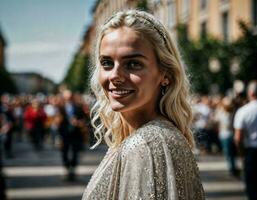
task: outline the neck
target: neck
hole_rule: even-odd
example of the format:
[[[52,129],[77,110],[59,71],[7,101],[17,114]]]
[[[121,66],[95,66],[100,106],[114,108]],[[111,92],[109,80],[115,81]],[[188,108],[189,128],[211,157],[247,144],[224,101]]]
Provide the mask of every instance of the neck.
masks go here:
[[[252,101],[257,100],[257,96],[249,96],[249,101]]]
[[[124,125],[128,127],[129,134],[130,133],[131,133],[142,126],[143,125],[150,121],[155,119],[161,116],[162,115],[156,112],[155,112],[153,113],[141,113],[133,114],[125,113],[121,113],[122,123],[123,121]]]

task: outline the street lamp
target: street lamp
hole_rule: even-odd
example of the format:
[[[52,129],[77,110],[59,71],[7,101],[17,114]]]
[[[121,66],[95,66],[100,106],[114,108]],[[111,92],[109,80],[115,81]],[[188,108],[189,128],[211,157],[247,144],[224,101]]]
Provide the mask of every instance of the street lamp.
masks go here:
[[[243,92],[245,88],[245,83],[244,85],[243,81],[239,80],[235,80],[233,84],[233,88],[236,94],[239,94]]]
[[[238,58],[234,58],[231,60],[230,69],[231,74],[236,75],[238,74],[240,70],[240,66]]]
[[[209,70],[213,73],[218,73],[220,71],[221,67],[219,60],[216,58],[211,58],[209,61]]]

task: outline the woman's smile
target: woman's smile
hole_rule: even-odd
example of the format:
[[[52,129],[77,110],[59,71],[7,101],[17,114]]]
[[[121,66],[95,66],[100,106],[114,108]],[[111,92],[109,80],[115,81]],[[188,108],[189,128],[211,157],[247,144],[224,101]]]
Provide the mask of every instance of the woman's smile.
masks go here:
[[[112,98],[116,98],[118,99],[129,96],[131,94],[136,90],[123,89],[121,88],[115,88],[113,89],[109,89],[109,94]]]
[[[148,41],[137,32],[130,28],[126,27],[123,27],[106,33],[103,37],[100,47],[100,57],[99,55],[100,67],[99,80],[109,100],[111,108],[115,111],[128,114],[132,113],[136,115],[142,113],[147,114],[151,116],[157,113],[158,108],[157,106],[157,102],[160,92],[160,88],[161,82],[164,76],[160,71],[158,65],[154,51],[149,41]]]

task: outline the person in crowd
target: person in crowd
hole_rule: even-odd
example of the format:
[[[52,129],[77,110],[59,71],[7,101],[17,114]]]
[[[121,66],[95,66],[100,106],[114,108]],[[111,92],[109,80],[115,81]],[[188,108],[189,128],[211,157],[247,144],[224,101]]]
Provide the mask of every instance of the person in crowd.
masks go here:
[[[103,138],[108,145],[109,150],[88,184],[83,196],[82,200],[97,199],[185,199],[204,200],[204,194],[196,162],[191,149],[193,142],[191,131],[192,112],[188,99],[189,84],[178,53],[165,27],[148,12],[133,10],[129,10],[116,13],[103,24],[97,40],[95,58],[95,66],[91,84],[97,99],[93,109],[93,123],[95,127],[95,135],[99,141],[92,148],[101,143]]]
[[[3,167],[3,147],[2,149],[3,143],[3,139],[8,131],[9,128],[7,123],[6,122],[5,117],[3,113],[3,110],[2,103],[0,100],[0,199],[2,200],[6,200],[6,186],[5,177],[2,169]]]
[[[234,121],[235,135],[234,137],[236,144],[239,148],[243,146],[244,150],[244,172],[246,188],[246,192],[249,200],[257,200],[257,192],[256,188],[257,184],[257,130],[257,80],[254,80],[249,83],[247,90],[247,94],[249,102],[245,105],[238,109],[235,115]]]
[[[69,91],[65,91],[63,97],[64,95],[64,105],[59,107],[59,123],[58,130],[61,136],[62,144],[61,148],[62,156],[63,163],[68,172],[67,179],[69,181],[74,181],[76,177],[75,176],[75,169],[78,164],[80,150],[82,150],[84,141],[83,137],[82,130],[86,123],[85,120],[85,114],[82,107],[80,100],[74,95]]]
[[[218,125],[216,120],[215,119],[215,113],[217,109],[218,105],[220,101],[220,97],[217,95],[213,95],[215,96],[211,96],[209,102],[209,106],[211,111],[210,113],[210,117],[207,124],[208,136],[207,151],[211,153],[221,153],[222,149],[222,148],[219,136],[218,135],[219,131],[218,130]]]
[[[13,138],[15,127],[15,120],[13,110],[13,105],[11,101],[11,97],[8,95],[3,95],[1,101],[2,99],[2,113],[4,117],[5,125],[6,129],[4,143],[4,151],[7,159],[8,158],[12,158],[14,157],[13,152]]]
[[[193,107],[194,115],[193,122],[194,120],[194,128],[196,137],[198,144],[197,144],[199,148],[202,152],[206,152],[206,151],[210,152],[211,151],[210,142],[210,136],[208,126],[211,116],[211,109],[209,105],[209,97],[207,96],[200,96]]]
[[[28,105],[24,112],[24,118],[25,126],[28,131],[30,136],[32,139],[33,144],[36,150],[41,150],[43,147],[43,143],[44,139],[45,129],[46,115],[43,108],[41,104],[37,98],[35,98],[35,100],[34,98],[29,106]]]
[[[232,116],[233,108],[232,99],[226,96],[227,97],[223,97],[217,108],[215,116],[215,120],[217,121],[218,125],[219,135],[218,133],[222,146],[222,150],[224,154],[227,161],[230,174],[236,177],[240,176],[239,175],[239,171],[237,166],[236,165],[236,150],[234,141],[233,136],[234,136]]]
[[[17,135],[17,139],[18,141],[22,141],[23,135],[23,113],[24,111],[21,99],[21,96],[15,96],[13,100],[13,111],[15,122],[15,131]]]
[[[57,97],[52,95],[51,95],[47,98],[47,102],[44,106],[44,110],[46,114],[47,117],[46,122],[46,126],[47,130],[50,134],[51,140],[53,147],[56,147],[57,143],[58,135],[57,125],[55,121],[56,116],[58,112],[57,103]]]

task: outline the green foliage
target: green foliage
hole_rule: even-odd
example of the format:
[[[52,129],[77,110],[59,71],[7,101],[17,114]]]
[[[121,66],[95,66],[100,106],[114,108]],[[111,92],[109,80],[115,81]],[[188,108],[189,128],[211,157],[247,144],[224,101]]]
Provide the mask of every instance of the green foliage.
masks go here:
[[[67,85],[70,90],[74,92],[78,92],[82,93],[83,92],[88,91],[89,87],[89,56],[87,55],[85,55],[79,52],[79,53],[76,54],[65,78],[63,82]]]
[[[147,0],[140,0],[137,5],[137,8],[141,10],[148,11],[149,11]]]
[[[191,82],[193,87],[193,91],[197,93],[203,94],[207,94],[211,92],[210,90],[214,85],[218,86],[219,92],[224,93],[230,88],[231,88],[234,80],[240,79],[246,83],[252,79],[257,79],[257,36],[253,34],[249,27],[245,23],[241,22],[240,25],[243,32],[243,36],[237,41],[233,43],[227,43],[220,40],[215,39],[209,36],[204,37],[197,41],[193,41],[187,38],[186,25],[180,25],[177,27],[178,33],[178,42],[180,46],[182,55],[184,59],[189,74],[191,78]],[[230,68],[231,62],[233,58],[237,58],[240,62],[240,69],[237,75],[231,73]],[[212,59],[216,59],[220,64],[220,70],[216,72],[211,72],[209,68],[209,61]]]
[[[4,93],[9,93],[13,94],[17,93],[17,89],[15,84],[11,78],[9,73],[2,67],[0,70],[0,95],[2,95]]]
[[[239,59],[240,63],[240,71],[236,78],[243,80],[247,84],[250,80],[257,79],[257,36],[251,29],[247,24],[241,21],[239,24],[243,33],[242,37],[232,45],[232,54]]]

